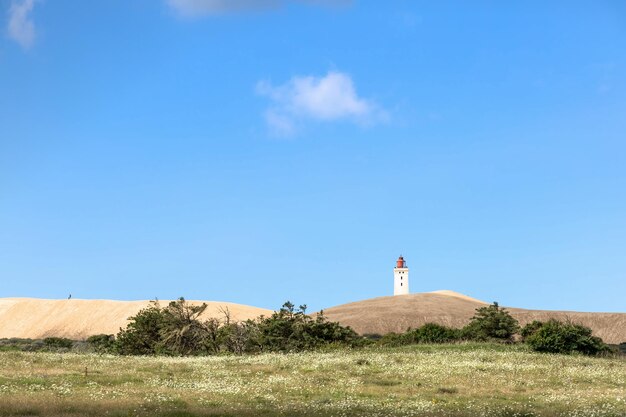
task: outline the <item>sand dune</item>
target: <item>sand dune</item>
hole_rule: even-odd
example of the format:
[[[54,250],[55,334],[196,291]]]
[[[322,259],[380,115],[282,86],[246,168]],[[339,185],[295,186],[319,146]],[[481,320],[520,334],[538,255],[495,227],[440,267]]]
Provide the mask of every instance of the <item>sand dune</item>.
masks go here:
[[[461,327],[467,324],[477,308],[485,306],[485,302],[451,291],[444,290],[434,292],[382,297],[350,303],[330,308],[324,310],[325,315],[331,320],[350,326],[361,334],[384,334],[390,332],[404,332],[408,327],[415,328],[429,322],[455,327]],[[536,310],[530,310],[515,308],[507,308],[510,312],[523,325],[533,320],[546,320],[553,318],[560,320],[570,320],[592,328],[594,333],[608,343],[617,343],[626,342],[626,313],[594,313]]]
[[[52,336],[65,337],[73,339],[82,339],[95,334],[114,334],[127,325],[127,318],[134,315],[141,309],[149,305],[149,301],[83,300],[79,299],[63,300],[55,300],[24,298],[2,298],[0,302],[0,338],[16,337],[21,338],[42,338]],[[233,320],[244,320],[262,315],[272,314],[270,310],[232,303],[207,301],[207,310],[203,313],[203,317],[222,317],[221,309],[228,309]],[[170,301],[160,301],[161,306],[165,305]],[[192,303],[202,303],[202,301],[192,301]]]
[[[114,334],[127,325],[127,319],[148,305],[149,301],[82,300],[54,300],[23,298],[0,298],[0,338],[18,337],[23,338],[41,338],[52,336],[82,339],[94,334]],[[487,303],[456,292],[444,290],[427,293],[382,297],[341,305],[323,310],[325,315],[331,320],[350,326],[361,334],[384,334],[390,332],[400,332],[432,322],[454,327],[461,327],[468,323],[476,308],[485,306]],[[509,308],[510,313],[519,320],[522,325],[533,320],[546,320],[550,318],[573,321],[591,327],[595,333],[609,343],[626,342],[626,313],[592,313],[557,311],[532,310]],[[221,310],[227,307],[233,320],[243,320],[271,314],[271,310],[224,302],[206,302],[209,306],[202,317],[222,317]],[[161,301],[162,306],[170,301]],[[191,301],[198,304],[202,301]]]

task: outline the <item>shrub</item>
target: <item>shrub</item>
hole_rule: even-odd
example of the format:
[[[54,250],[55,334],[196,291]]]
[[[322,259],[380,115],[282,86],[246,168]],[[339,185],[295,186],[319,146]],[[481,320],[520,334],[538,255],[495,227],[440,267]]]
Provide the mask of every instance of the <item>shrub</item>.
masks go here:
[[[237,354],[267,351],[289,352],[341,345],[355,346],[364,342],[353,330],[338,323],[328,321],[321,311],[314,319],[305,313],[306,305],[297,309],[289,302],[285,303],[279,311],[275,312],[269,317],[261,317],[243,322],[231,322],[228,310],[224,311],[223,321],[214,318],[204,321],[200,321],[200,316],[206,308],[206,304],[195,306],[187,304],[183,297],[162,308],[155,302],[131,318],[127,328],[119,331],[114,347],[118,353],[129,355],[145,355],[158,354],[181,355],[215,354],[221,352],[229,352]],[[108,340],[98,340],[97,343],[108,343]]]
[[[521,329],[520,333],[524,341],[529,337],[532,335],[540,328],[544,325],[544,322],[538,321],[539,320],[535,320],[529,323],[528,323]]]
[[[73,351],[80,347],[81,342],[59,337],[50,337],[45,339],[24,339],[18,338],[0,339],[0,351],[23,351],[27,352],[50,351],[56,351],[63,352],[71,349]]]
[[[139,311],[136,315],[129,318],[129,323],[125,329],[121,329],[117,336],[116,345],[115,347],[117,352],[124,355],[149,355],[162,352],[159,344],[161,340],[161,331],[164,326],[164,318],[160,307],[157,301],[153,301],[150,306]]]
[[[24,351],[28,350],[32,346],[35,341],[31,339],[11,338],[0,339],[0,351],[20,351],[20,350]]]
[[[377,339],[377,343],[383,346],[391,346],[389,347],[402,346],[412,343],[405,337],[406,333],[397,334],[399,333],[390,332]],[[407,332],[411,330],[409,329]]]
[[[30,352],[34,352],[46,350],[50,350],[45,344],[43,340],[37,339],[35,340],[34,340],[30,343],[22,345],[22,346],[21,350]]]
[[[565,353],[567,354],[577,352],[590,355],[608,351],[608,346],[598,337],[592,335],[592,329],[578,324],[561,322],[556,320],[552,320],[543,323],[531,334],[525,340],[534,351],[553,353]]]
[[[115,349],[115,339],[114,335],[101,334],[97,335],[93,335],[87,338],[87,342],[90,348],[94,351],[101,354],[106,353],[113,353]]]
[[[170,302],[167,307],[161,310],[162,319],[160,330],[160,340],[157,344],[157,350],[178,355],[187,355],[207,353],[209,349],[207,344],[208,330],[207,325],[199,320],[199,316],[204,312],[207,307],[205,303],[199,306],[190,305],[182,297],[177,300]]]
[[[461,330],[433,323],[428,323],[416,329],[409,329],[405,332],[400,334],[394,333],[388,333],[377,340],[378,343],[384,346],[399,346],[423,343],[450,343],[461,339]]]
[[[256,353],[262,350],[260,343],[260,330],[258,324],[258,320],[248,320],[244,322],[231,322],[229,316],[225,324],[217,328],[217,341],[214,350],[216,352],[225,351],[237,354],[250,353]]]
[[[457,341],[461,338],[461,332],[460,330],[433,323],[428,323],[409,333],[415,342],[420,343],[447,343]]]
[[[492,305],[485,307],[477,308],[475,314],[468,325],[462,329],[462,335],[465,339],[476,340],[488,340],[492,339],[505,341],[509,342],[513,340],[513,335],[519,331],[519,322],[514,318],[504,309],[500,307],[496,301]]]
[[[73,341],[69,339],[65,338],[57,337],[49,337],[42,340],[45,347],[49,350],[67,350],[71,349],[73,345]]]
[[[253,342],[263,351],[278,351],[282,352],[308,350],[334,343],[338,343],[350,345],[357,341],[359,337],[351,328],[342,326],[338,323],[328,321],[321,311],[314,319],[305,314],[306,305],[302,305],[297,310],[291,302],[286,302],[279,311],[274,312],[270,317],[262,317],[255,322],[258,329],[256,333],[257,339]]]

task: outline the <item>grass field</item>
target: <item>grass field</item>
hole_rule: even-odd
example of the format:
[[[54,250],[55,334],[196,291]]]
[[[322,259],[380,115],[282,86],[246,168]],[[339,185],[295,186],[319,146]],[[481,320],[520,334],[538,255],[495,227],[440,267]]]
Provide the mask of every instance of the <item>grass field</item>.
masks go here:
[[[288,416],[521,416],[626,417],[626,361],[622,358],[598,358],[530,353],[524,346],[462,344],[437,346],[426,345],[389,349],[340,350],[328,352],[187,358],[122,357],[75,354],[0,352],[0,415],[25,416]]]

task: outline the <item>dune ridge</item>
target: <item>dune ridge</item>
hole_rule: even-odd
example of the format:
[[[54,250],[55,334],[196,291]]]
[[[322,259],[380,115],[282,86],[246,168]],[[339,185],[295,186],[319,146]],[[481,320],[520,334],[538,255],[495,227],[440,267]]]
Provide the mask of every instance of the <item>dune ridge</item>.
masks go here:
[[[79,340],[95,334],[115,334],[129,323],[127,319],[149,305],[150,301],[146,300],[134,301],[94,300],[71,299],[67,300],[58,300],[27,298],[1,298],[0,303],[0,338],[9,338],[13,337],[38,339],[52,336],[63,337]],[[236,321],[245,320],[259,316],[271,314],[271,310],[227,302],[205,301],[208,306],[201,317],[206,319],[212,317],[222,318],[224,309],[228,310],[232,319]],[[168,305],[169,300],[161,300],[160,306]],[[201,304],[203,301],[189,301],[193,304]]]
[[[330,319],[351,327],[360,334],[384,334],[390,332],[403,332],[409,328],[416,328],[426,323],[436,323],[457,328],[465,326],[478,308],[489,304],[483,301],[450,290],[441,290],[428,293],[419,293],[396,296],[388,296],[359,301],[324,309],[324,314]],[[523,309],[504,307],[523,325],[534,320],[546,321],[550,319],[579,323],[591,328],[594,334],[602,338],[605,342],[615,344],[626,342],[626,313],[596,313]]]
[[[150,301],[83,300],[79,299],[57,300],[26,298],[0,298],[0,338],[18,337],[35,339],[56,336],[79,340],[95,334],[114,334],[127,325],[127,319],[149,305]],[[329,319],[351,327],[361,334],[384,334],[390,332],[400,332],[431,322],[454,327],[461,327],[467,324],[477,308],[487,305],[486,302],[450,290],[442,290],[433,292],[381,297],[349,303],[325,309],[324,313]],[[523,325],[533,320],[547,320],[552,318],[565,321],[569,320],[590,327],[594,333],[608,343],[626,343],[626,313],[593,313],[562,311],[532,310],[507,307],[508,311]],[[255,318],[261,315],[270,315],[272,310],[227,302],[205,301],[208,306],[201,318],[223,318],[223,309],[228,309],[232,320],[238,321]],[[170,300],[162,300],[160,305],[166,305]],[[204,301],[189,301],[198,305]]]

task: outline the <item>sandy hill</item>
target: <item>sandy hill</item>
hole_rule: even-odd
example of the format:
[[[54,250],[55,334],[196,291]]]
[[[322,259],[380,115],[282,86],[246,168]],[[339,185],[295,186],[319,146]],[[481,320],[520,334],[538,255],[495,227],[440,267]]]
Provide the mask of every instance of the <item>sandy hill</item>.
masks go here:
[[[82,339],[94,334],[114,334],[127,325],[127,318],[134,315],[141,309],[149,305],[149,301],[76,300],[55,300],[24,298],[0,298],[0,338],[40,338],[55,336]],[[350,326],[361,334],[384,334],[390,332],[401,332],[410,327],[414,328],[429,322],[433,322],[455,327],[461,327],[468,323],[477,308],[488,304],[482,301],[451,291],[443,291],[382,297],[341,305],[323,310],[325,315],[331,320]],[[573,321],[591,327],[595,333],[609,343],[626,342],[626,313],[590,313],[559,311],[530,310],[509,308],[510,313],[523,324],[533,320],[546,320],[550,318]],[[271,314],[271,310],[231,303],[209,301],[203,318],[222,317],[222,309],[228,309],[233,320],[243,320]],[[161,305],[165,305],[170,301],[161,301]]]
[[[127,325],[127,318],[134,315],[143,308],[149,305],[149,301],[82,300],[80,299],[62,300],[34,299],[30,298],[1,298],[0,303],[0,338],[16,337],[21,338],[42,338],[50,336],[66,337],[73,339],[82,339],[95,334],[114,334]],[[207,301],[208,308],[203,314],[203,318],[216,317],[222,317],[222,309],[228,309],[233,320],[244,320],[262,315],[269,315],[273,311],[260,308],[232,303]],[[160,301],[161,306],[166,305],[170,301]],[[202,303],[202,301],[192,301],[192,303]]]
[[[429,293],[421,293],[398,296],[380,297],[346,304],[326,309],[324,313],[329,319],[350,326],[360,334],[384,334],[390,332],[404,332],[408,327],[415,328],[429,322],[455,327],[461,327],[467,324],[477,308],[488,304],[484,302],[452,291],[443,290]],[[560,311],[530,310],[515,308],[507,309],[523,325],[533,320],[546,320],[553,318],[560,320],[570,320],[592,328],[594,333],[608,343],[617,343],[626,342],[626,313],[591,313]]]

